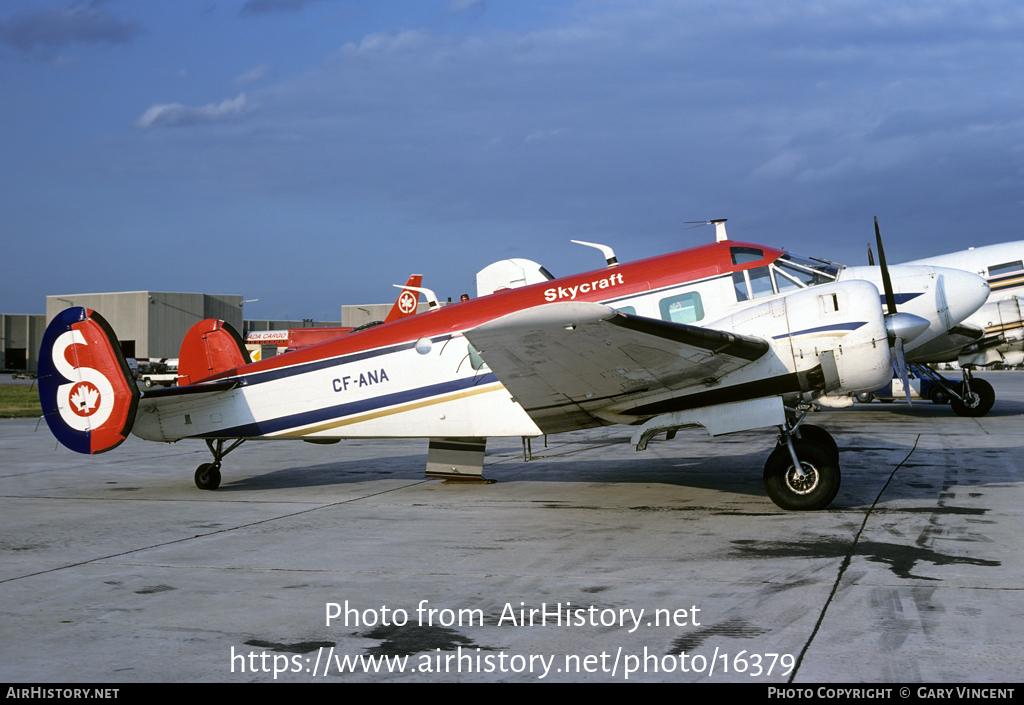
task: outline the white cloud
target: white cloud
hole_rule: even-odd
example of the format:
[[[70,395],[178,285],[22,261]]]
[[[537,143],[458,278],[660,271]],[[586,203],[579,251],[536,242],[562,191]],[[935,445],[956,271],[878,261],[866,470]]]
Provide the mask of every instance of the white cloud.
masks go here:
[[[353,42],[346,43],[334,56],[336,57],[344,55],[380,53],[392,53],[407,50],[414,50],[424,45],[430,36],[429,32],[425,30],[415,30],[402,32],[382,32],[370,34],[364,37],[358,45]]]
[[[267,64],[260,64],[252,69],[236,77],[233,81],[234,85],[246,85],[263,80],[273,75],[273,69]]]
[[[154,105],[146,110],[135,124],[137,128],[146,129],[161,126],[181,126],[205,123],[213,123],[235,118],[251,110],[247,105],[246,97],[243,92],[234,99],[226,99],[218,104],[210,104],[200,107],[191,107],[176,103]]]

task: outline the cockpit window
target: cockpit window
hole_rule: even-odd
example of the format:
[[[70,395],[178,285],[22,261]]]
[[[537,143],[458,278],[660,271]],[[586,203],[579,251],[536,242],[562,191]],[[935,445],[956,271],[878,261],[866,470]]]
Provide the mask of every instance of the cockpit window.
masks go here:
[[[732,276],[737,302],[743,302],[749,300],[749,296],[745,277],[743,271],[738,272],[734,272]]]
[[[989,276],[996,276],[1013,272],[1024,269],[1022,261],[1011,262],[988,267]]]
[[[769,267],[760,267],[748,270],[752,298],[760,298],[765,296],[769,296],[775,293],[773,289]]]
[[[748,247],[730,247],[732,264],[736,265],[759,261],[764,259],[764,252],[760,249]]]
[[[838,276],[838,269],[833,265],[804,258],[787,253],[767,267],[758,267],[739,272],[734,272],[732,276],[737,301],[741,302],[835,281]],[[750,250],[761,252],[752,248],[731,248],[735,250]]]
[[[769,296],[775,293],[772,282],[770,267],[766,266],[733,273],[733,282],[738,302]]]
[[[828,263],[812,260],[797,256],[787,252],[772,264],[779,271],[800,282],[805,286],[812,286],[835,281],[838,277],[839,269],[835,266]]]

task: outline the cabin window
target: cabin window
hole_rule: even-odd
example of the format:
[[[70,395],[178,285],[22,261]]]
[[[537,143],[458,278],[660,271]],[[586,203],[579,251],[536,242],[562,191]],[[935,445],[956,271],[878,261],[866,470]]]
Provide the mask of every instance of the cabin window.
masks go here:
[[[730,247],[732,264],[737,265],[764,260],[764,252],[760,249],[748,247]]]
[[[989,276],[996,276],[1013,272],[1023,269],[1022,261],[1011,262],[988,267]]]
[[[620,312],[632,315],[636,315],[636,310],[634,306],[622,306],[615,309]]]
[[[659,303],[662,319],[671,322],[688,324],[702,320],[705,316],[700,294],[695,291],[662,299]]]

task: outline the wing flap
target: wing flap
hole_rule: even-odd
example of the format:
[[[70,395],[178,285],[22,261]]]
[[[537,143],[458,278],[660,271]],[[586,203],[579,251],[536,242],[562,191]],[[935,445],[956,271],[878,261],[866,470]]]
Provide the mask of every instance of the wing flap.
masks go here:
[[[558,302],[516,312],[482,325],[464,333],[486,363],[545,433],[603,424],[592,412],[651,396],[705,385],[762,357],[770,347],[764,340],[715,330],[624,314],[604,305],[580,302]]]

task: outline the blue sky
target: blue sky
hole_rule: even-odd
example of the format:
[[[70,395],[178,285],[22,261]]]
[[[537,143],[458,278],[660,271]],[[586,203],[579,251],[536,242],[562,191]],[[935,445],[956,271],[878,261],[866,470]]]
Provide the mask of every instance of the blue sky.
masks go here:
[[[606,243],[623,262],[709,242],[712,228],[687,229],[685,222],[727,217],[730,236],[851,264],[863,264],[877,214],[892,262],[1019,238],[1024,196],[1024,7],[1018,2],[927,2],[848,0],[829,2],[570,0],[543,3],[518,0],[93,0],[5,0],[0,6],[0,213],[1,311],[42,313],[46,294],[149,289],[234,294],[261,301],[246,305],[245,317],[338,319],[340,304],[387,301],[413,271],[443,298],[473,291],[475,271],[511,255],[537,260],[557,275],[601,267],[600,253],[568,243],[571,238]]]

